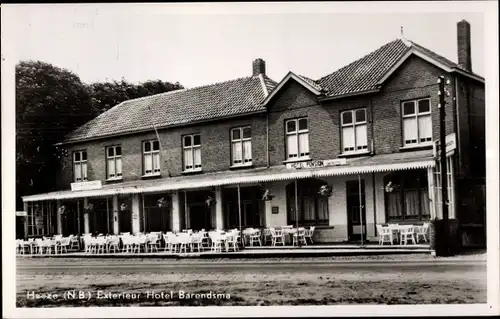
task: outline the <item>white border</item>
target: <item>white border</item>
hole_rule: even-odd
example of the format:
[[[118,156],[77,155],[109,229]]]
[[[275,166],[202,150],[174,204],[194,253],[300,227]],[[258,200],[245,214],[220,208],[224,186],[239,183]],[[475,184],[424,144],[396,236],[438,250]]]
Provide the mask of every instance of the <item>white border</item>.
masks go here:
[[[2,5],[2,38],[2,186],[3,238],[2,242],[4,251],[3,268],[3,301],[5,317],[37,318],[42,317],[52,318],[61,317],[73,318],[92,317],[140,317],[145,315],[153,317],[162,316],[174,317],[279,316],[366,316],[405,315],[420,316],[433,315],[437,316],[464,315],[491,315],[498,314],[499,288],[499,269],[498,162],[498,86],[498,3],[494,1],[472,2],[392,2],[388,3],[374,2],[324,3],[252,3],[150,4],[79,4],[80,6],[95,7],[119,14],[134,14],[149,13],[152,8],[156,13],[179,14],[254,14],[291,13],[296,14],[319,13],[427,13],[476,12],[485,14],[485,56],[488,65],[485,69],[486,89],[486,111],[487,149],[488,273],[488,305],[453,305],[345,306],[247,307],[181,307],[169,308],[147,307],[99,308],[15,309],[15,276],[10,274],[15,274],[14,226],[15,204],[13,199],[15,187],[14,169],[15,165],[14,144],[14,107],[15,103],[14,88],[14,62],[11,58],[16,38],[15,29],[11,27],[15,21],[15,9],[23,5]]]

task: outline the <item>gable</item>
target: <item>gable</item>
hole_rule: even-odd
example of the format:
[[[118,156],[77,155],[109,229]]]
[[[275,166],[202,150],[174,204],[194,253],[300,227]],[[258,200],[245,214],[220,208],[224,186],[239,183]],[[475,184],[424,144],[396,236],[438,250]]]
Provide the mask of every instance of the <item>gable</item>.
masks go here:
[[[310,106],[318,104],[316,95],[306,88],[300,83],[293,79],[284,84],[271,101],[267,106],[268,111],[280,111],[289,109],[293,109]]]

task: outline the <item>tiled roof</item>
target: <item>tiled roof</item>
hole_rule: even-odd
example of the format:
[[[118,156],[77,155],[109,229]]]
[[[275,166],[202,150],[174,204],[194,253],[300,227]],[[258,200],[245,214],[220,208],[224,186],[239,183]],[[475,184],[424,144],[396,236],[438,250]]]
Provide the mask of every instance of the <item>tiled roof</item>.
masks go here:
[[[92,139],[117,134],[123,134],[154,129],[153,124],[157,127],[165,127],[173,125],[185,124],[201,120],[213,119],[258,111],[266,110],[261,104],[267,95],[258,76],[242,78],[215,84],[188,89],[178,90],[125,101],[107,111],[75,130],[66,137],[65,142]],[[264,83],[269,92],[277,83],[264,75]]]
[[[377,88],[377,83],[410,48],[402,40],[398,39],[387,44],[352,63],[316,81],[319,85],[327,91],[327,96],[334,96],[366,91],[372,90]]]
[[[296,75],[310,85],[315,89],[320,92],[324,89],[321,86],[316,83],[317,82],[305,76],[296,74]]]

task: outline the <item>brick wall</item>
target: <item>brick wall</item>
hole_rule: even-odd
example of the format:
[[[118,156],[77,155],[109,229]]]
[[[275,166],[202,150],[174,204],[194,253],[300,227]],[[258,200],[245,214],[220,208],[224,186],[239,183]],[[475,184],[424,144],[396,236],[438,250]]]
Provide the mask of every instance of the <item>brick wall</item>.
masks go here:
[[[230,138],[230,128],[250,125],[252,129],[252,157],[254,167],[267,166],[266,151],[266,120],[265,115],[255,115],[242,118],[208,123],[159,131],[162,149],[161,162],[161,177],[178,176],[182,174],[182,150],[181,139],[184,134],[201,133],[201,152],[203,172],[210,172],[230,169],[230,155],[231,151]],[[142,142],[147,140],[156,139],[156,134],[151,132],[77,144],[70,144],[65,146],[68,150],[68,156],[63,159],[61,169],[58,174],[58,188],[69,188],[73,179],[72,152],[76,150],[87,150],[87,158],[88,180],[106,180],[105,150],[107,146],[116,145],[122,145],[123,181],[139,180],[142,175]]]

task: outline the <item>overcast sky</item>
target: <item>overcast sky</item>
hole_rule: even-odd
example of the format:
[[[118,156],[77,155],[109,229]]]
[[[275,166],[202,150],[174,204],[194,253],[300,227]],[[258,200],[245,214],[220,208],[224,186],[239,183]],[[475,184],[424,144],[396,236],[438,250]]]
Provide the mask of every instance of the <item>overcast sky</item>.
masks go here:
[[[133,82],[157,79],[172,82],[178,81],[187,88],[251,75],[251,61],[260,57],[266,61],[268,75],[278,82],[289,70],[316,79],[322,77],[399,37],[403,26],[404,36],[454,61],[457,57],[456,23],[462,19],[468,20],[471,25],[473,71],[484,76],[484,29],[482,13],[401,13],[369,14],[339,13],[335,10],[322,10],[320,5],[316,11],[250,10],[243,8],[215,14],[209,10],[179,11],[167,4],[162,6],[102,5],[61,5],[17,7],[14,13],[16,18],[12,22],[17,34],[12,49],[12,57],[16,60],[41,60],[73,71],[86,83],[124,78]]]

